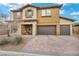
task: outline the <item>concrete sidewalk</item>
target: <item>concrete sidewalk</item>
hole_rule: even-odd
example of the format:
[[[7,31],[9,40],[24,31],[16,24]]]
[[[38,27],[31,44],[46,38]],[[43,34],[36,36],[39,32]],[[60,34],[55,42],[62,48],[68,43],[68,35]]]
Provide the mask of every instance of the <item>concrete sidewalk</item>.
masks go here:
[[[38,54],[27,53],[19,52],[7,51],[0,51],[0,56],[41,56]]]

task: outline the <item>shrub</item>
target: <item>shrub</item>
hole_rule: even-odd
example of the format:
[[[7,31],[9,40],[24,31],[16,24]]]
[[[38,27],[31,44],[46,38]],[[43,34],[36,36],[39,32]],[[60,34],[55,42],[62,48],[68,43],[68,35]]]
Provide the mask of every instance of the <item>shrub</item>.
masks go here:
[[[15,36],[14,40],[16,44],[18,44],[22,42],[22,37],[18,35],[16,36]]]
[[[16,44],[17,45],[21,43],[22,41],[22,37],[18,35],[16,35],[8,37],[0,38],[0,45],[12,44]]]
[[[9,43],[8,39],[6,38],[2,38],[0,41],[0,45],[5,45]]]

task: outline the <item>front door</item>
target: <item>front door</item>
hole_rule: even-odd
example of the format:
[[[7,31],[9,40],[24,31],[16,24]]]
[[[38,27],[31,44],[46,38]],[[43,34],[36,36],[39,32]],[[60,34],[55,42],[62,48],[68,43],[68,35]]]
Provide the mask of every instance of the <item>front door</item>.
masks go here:
[[[22,24],[21,27],[21,34],[24,35],[32,35],[32,25],[30,24]]]

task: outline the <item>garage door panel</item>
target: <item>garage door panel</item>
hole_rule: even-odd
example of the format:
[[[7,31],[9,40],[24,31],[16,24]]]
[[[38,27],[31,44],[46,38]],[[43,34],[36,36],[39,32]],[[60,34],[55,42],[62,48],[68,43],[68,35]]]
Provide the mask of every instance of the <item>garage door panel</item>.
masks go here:
[[[37,34],[40,35],[55,35],[56,33],[56,26],[38,26],[37,30]]]
[[[63,35],[70,35],[70,25],[61,25],[60,28],[60,34]]]

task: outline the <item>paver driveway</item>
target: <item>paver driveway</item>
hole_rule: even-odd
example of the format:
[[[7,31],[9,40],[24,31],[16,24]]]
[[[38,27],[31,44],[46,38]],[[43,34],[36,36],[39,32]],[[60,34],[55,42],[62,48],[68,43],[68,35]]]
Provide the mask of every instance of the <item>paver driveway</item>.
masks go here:
[[[25,46],[22,51],[25,52],[29,52],[42,54],[47,55],[79,55],[79,36],[59,36],[45,35],[40,35],[33,37]]]

